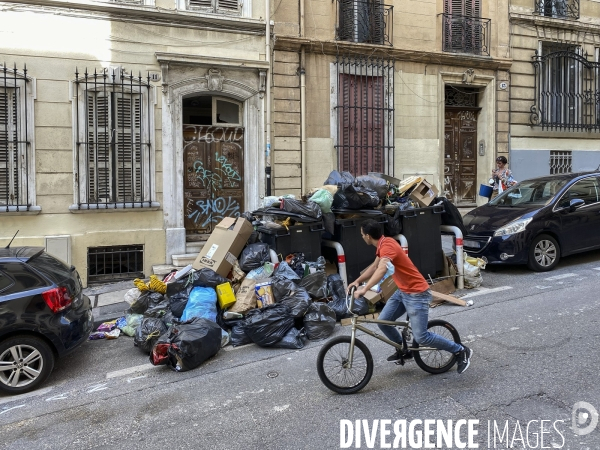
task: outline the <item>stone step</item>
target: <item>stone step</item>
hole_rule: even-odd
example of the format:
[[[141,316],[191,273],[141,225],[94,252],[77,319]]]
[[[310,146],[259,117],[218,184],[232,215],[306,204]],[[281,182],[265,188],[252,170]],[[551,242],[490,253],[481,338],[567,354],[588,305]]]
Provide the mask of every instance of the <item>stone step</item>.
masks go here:
[[[185,253],[187,254],[173,255],[172,254],[173,263],[176,267],[181,268],[193,263],[197,257],[199,253]]]
[[[174,265],[164,264],[160,264],[162,265],[153,265],[152,268],[152,273],[157,276],[162,277],[166,275],[172,271],[174,269],[176,270],[180,268]]]
[[[207,241],[198,241],[196,242],[186,242],[186,254],[196,253],[196,256],[201,251],[204,246],[206,242]]]

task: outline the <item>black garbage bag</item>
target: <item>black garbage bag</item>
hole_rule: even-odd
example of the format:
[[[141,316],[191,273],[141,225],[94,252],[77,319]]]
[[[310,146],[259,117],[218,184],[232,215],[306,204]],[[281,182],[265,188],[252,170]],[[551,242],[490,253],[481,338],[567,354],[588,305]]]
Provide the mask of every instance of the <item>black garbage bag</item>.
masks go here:
[[[310,296],[304,288],[297,285],[291,280],[279,277],[272,277],[271,286],[276,303],[287,305],[291,309],[291,313],[294,318],[302,317],[310,304],[311,300]]]
[[[204,318],[195,318],[189,321],[175,324],[169,331],[163,335],[153,348],[150,357],[151,363],[155,365],[165,364],[175,371],[181,372],[194,369],[211,357],[218,353],[221,347],[222,328],[217,324]]]
[[[393,237],[397,235],[402,233],[402,225],[401,214],[402,210],[399,208],[395,210],[393,215],[388,217],[387,221],[384,225],[384,235],[386,236]]]
[[[332,235],[336,234],[335,233],[335,215],[332,211],[328,213],[324,213],[323,216],[323,224],[326,232]]]
[[[352,316],[348,311],[346,301],[346,294],[343,282],[339,274],[333,274],[328,277],[328,286],[329,294],[333,297],[332,301],[327,304],[334,310],[337,320]],[[353,311],[355,314],[362,315],[368,314],[369,310],[369,302],[363,297],[354,300],[354,307]]]
[[[377,177],[369,175],[364,175],[356,178],[357,183],[361,186],[369,189],[375,191],[380,199],[385,199],[387,195],[388,191],[388,183],[384,179]]]
[[[316,261],[306,261],[305,263],[310,269],[314,269],[317,271],[325,271],[326,264],[326,260],[323,256],[319,256]]]
[[[283,338],[279,341],[272,346],[278,348],[295,349],[300,349],[304,347],[303,334],[302,332],[295,328],[291,328]]]
[[[247,220],[251,223],[253,223],[255,219],[255,218],[251,211],[245,211],[239,216],[244,218]]]
[[[304,276],[304,269],[305,257],[304,253],[299,252],[291,254],[291,258],[288,263],[294,272],[301,278]]]
[[[161,318],[165,316],[169,310],[170,304],[168,299],[164,298],[161,302],[149,308],[143,313],[144,317],[148,317]]]
[[[155,344],[160,336],[168,330],[162,319],[160,318],[145,317],[138,326],[135,331],[134,338],[134,345],[146,353],[150,353]]]
[[[288,212],[298,214],[302,214],[319,220],[322,216],[322,212],[320,207],[317,203],[313,202],[307,202],[305,203],[299,200],[291,199],[282,199],[280,209]]]
[[[256,243],[247,246],[242,252],[239,259],[239,265],[242,270],[247,273],[262,266],[265,262],[270,261],[270,248],[268,244],[264,243]]]
[[[329,175],[324,184],[325,185],[351,184],[354,183],[355,179],[351,173],[347,172],[338,172],[337,170],[333,170]]]
[[[304,328],[309,340],[319,340],[327,338],[333,333],[336,323],[336,312],[329,306],[326,303],[314,302],[309,307],[304,317]]]
[[[281,340],[294,325],[294,319],[291,309],[284,304],[278,303],[261,308],[249,311],[246,317],[244,326],[247,336],[256,344],[263,347],[269,347]]]
[[[135,314],[144,314],[148,308],[153,308],[164,300],[164,295],[157,292],[149,291],[144,291],[138,299],[137,299],[130,305],[129,312]]]
[[[332,207],[334,209],[349,209],[353,210],[366,209],[371,209],[379,205],[380,200],[376,192],[370,189],[360,186],[355,186],[351,184],[340,185],[337,192],[334,196]]]
[[[286,278],[292,280],[299,281],[302,277],[296,273],[289,265],[286,261],[281,261],[273,273],[271,277],[277,277]]]
[[[164,323],[167,328],[167,329],[171,327],[176,319],[175,318],[173,314],[169,309],[164,316],[162,316],[163,323]]]
[[[299,281],[298,285],[306,290],[312,299],[321,299],[327,297],[327,274],[323,271],[318,271],[308,275],[303,278]]]
[[[168,297],[170,305],[170,310],[175,318],[180,318],[187,305],[190,293],[194,286],[187,276],[186,276],[181,279],[167,283],[167,289],[166,296]]]
[[[225,283],[229,282],[229,280],[216,273],[214,270],[207,268],[203,268],[193,272],[192,275],[192,283],[194,287],[201,287],[214,288],[219,285]]]
[[[237,320],[235,324],[233,324],[230,330],[230,342],[234,347],[249,344],[253,342],[246,333],[245,324],[245,320]]]
[[[463,219],[458,209],[450,200],[445,197],[437,197],[432,204],[437,204],[441,203],[443,206],[445,211],[441,215],[441,221],[442,225],[456,226],[460,229],[465,237],[467,233],[464,226]]]

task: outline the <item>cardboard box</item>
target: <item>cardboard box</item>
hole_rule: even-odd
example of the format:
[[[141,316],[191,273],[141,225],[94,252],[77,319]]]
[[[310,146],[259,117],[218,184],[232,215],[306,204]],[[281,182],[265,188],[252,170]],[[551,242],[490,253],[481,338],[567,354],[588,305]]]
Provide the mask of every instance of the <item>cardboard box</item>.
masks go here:
[[[242,218],[226,217],[216,226],[209,239],[192,265],[194,269],[209,268],[213,270],[223,277],[227,277],[232,267],[245,245],[253,230],[252,226],[246,219]]]
[[[225,309],[231,306],[236,302],[236,298],[233,290],[231,284],[228,282],[216,286],[215,291],[216,289],[217,297],[221,309]]]
[[[385,303],[396,291],[398,289],[396,284],[391,276],[390,276],[384,280],[381,285],[381,291],[378,293],[369,290],[364,296],[369,302],[373,304],[381,301]]]
[[[439,191],[436,187],[425,180],[420,181],[414,188],[410,193],[408,197],[412,200],[416,202],[421,206],[425,207],[429,206],[438,195]]]

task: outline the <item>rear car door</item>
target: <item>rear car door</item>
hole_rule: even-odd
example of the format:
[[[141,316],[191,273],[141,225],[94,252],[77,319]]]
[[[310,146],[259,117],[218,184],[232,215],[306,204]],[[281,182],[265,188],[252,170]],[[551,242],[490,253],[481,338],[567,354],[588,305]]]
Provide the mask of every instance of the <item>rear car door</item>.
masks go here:
[[[563,248],[563,253],[569,253],[594,247],[600,245],[600,234],[597,230],[600,225],[600,186],[597,178],[593,176],[578,181],[569,188],[559,200],[555,208],[560,217],[561,223],[561,240]],[[569,211],[569,204],[572,199],[580,199],[586,203],[574,211]]]

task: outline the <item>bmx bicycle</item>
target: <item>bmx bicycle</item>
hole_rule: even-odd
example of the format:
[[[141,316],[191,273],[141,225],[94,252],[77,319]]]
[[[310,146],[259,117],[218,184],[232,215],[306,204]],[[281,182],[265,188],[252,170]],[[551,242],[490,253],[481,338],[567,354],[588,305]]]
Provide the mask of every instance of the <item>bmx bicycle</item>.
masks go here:
[[[406,321],[391,321],[362,318],[352,312],[354,304],[354,292],[356,288],[352,287],[346,296],[346,305],[351,317],[351,336],[340,336],[330,339],[321,349],[317,358],[317,368],[320,379],[327,388],[339,394],[352,394],[358,392],[366,386],[372,377],[374,365],[371,353],[366,345],[356,337],[357,329],[406,353],[410,350],[417,365],[423,370],[432,374],[444,373],[455,365],[457,357],[452,353],[430,347],[420,347],[412,338],[410,319]],[[428,331],[432,332],[460,344],[460,337],[454,326],[443,320],[435,319],[428,322]],[[403,340],[401,345],[396,343],[361,325],[361,323],[381,324],[399,327]],[[397,364],[405,364],[402,358]]]

